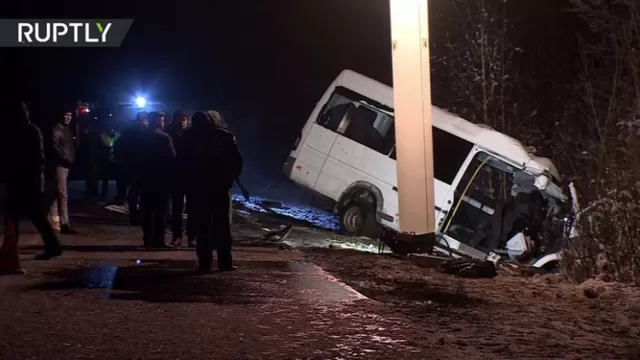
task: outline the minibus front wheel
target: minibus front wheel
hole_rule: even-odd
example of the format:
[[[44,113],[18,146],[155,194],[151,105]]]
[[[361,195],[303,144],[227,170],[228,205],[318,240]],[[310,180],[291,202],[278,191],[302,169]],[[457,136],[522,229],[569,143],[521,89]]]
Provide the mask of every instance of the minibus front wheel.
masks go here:
[[[342,233],[349,236],[365,236],[373,238],[378,238],[382,230],[375,220],[375,209],[374,204],[351,202],[342,207],[340,214],[340,225]]]

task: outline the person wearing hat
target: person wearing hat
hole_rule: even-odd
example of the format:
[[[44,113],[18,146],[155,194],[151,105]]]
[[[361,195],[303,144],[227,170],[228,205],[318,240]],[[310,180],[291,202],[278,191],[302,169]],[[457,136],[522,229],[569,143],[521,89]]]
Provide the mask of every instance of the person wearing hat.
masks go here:
[[[187,198],[190,208],[189,218],[194,222],[193,226],[196,232],[197,241],[196,250],[199,261],[198,272],[204,274],[212,272],[213,263],[212,250],[217,249],[218,271],[230,271],[234,270],[231,251],[232,243],[230,218],[230,190],[234,181],[238,179],[242,170],[243,161],[233,134],[222,128],[206,112],[196,112],[192,118],[192,127],[186,132],[185,171],[186,180],[189,185],[189,193]]]
[[[213,123],[219,128],[227,130],[228,128],[226,121],[222,117],[218,111],[212,110],[207,110],[207,114]],[[250,201],[250,193],[246,187],[239,178],[234,181],[236,186],[240,189],[243,196],[246,201]]]

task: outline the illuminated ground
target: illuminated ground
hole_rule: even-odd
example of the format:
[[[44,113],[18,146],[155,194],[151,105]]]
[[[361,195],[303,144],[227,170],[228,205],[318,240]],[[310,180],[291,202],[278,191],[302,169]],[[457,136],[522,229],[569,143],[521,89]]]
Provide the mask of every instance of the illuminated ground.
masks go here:
[[[23,267],[29,271],[26,277],[0,278],[0,359],[181,359],[206,358],[235,359],[364,359],[392,358],[414,359],[640,359],[640,290],[622,285],[591,281],[580,286],[569,285],[556,275],[527,278],[502,275],[490,280],[459,279],[391,257],[334,248],[337,243],[349,241],[323,229],[269,213],[253,212],[235,217],[234,232],[237,245],[235,255],[241,268],[237,273],[198,278],[188,271],[195,267],[193,251],[187,249],[153,252],[139,252],[140,230],[114,224],[123,220],[106,212],[93,216],[74,209],[75,221],[84,236],[62,238],[69,250],[61,259],[45,263],[30,260],[39,246],[38,236],[28,234],[22,238]],[[302,245],[297,249],[261,239],[265,228],[272,230],[289,221],[295,224],[287,242]],[[361,300],[346,287],[330,283],[319,268],[369,299]]]
[[[238,233],[244,234],[255,241],[259,241],[261,236],[271,231],[277,230],[290,224],[294,227],[291,234],[280,243],[293,248],[336,248],[349,249],[372,253],[376,253],[380,250],[388,253],[388,249],[379,249],[379,242],[366,238],[344,236],[337,234],[338,220],[336,216],[329,212],[320,210],[308,205],[297,203],[274,201],[264,197],[253,197],[248,201],[236,194],[233,196],[234,208],[234,219]],[[104,209],[112,217],[118,218],[122,223],[126,223],[126,216],[128,209],[126,205],[109,205]]]

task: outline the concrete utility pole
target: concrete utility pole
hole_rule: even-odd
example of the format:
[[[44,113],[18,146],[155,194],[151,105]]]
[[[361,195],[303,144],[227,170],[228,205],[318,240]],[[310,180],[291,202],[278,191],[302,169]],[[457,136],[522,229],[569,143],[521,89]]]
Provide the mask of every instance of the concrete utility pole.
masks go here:
[[[428,13],[428,0],[390,0],[393,74],[397,167],[400,226],[401,232],[413,232],[418,235],[435,233],[434,179],[431,110],[431,94]]]

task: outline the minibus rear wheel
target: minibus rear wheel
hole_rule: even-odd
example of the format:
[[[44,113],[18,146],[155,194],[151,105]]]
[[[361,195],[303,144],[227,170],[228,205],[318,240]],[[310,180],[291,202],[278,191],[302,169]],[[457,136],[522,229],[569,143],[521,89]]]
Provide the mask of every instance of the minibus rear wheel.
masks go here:
[[[350,236],[365,236],[373,238],[378,238],[382,230],[375,220],[375,209],[373,204],[365,203],[350,202],[343,207],[340,212],[340,221],[341,233]]]

